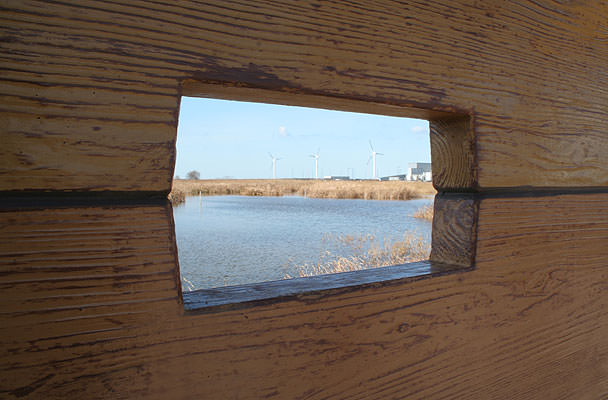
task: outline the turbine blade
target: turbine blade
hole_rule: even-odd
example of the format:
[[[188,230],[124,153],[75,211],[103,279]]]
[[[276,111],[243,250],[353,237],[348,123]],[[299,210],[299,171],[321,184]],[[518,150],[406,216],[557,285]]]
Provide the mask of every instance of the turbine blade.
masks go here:
[[[373,148],[371,140],[369,140],[370,149],[371,149],[373,153],[374,149],[375,148]]]
[[[382,153],[376,153],[376,155],[385,155]]]

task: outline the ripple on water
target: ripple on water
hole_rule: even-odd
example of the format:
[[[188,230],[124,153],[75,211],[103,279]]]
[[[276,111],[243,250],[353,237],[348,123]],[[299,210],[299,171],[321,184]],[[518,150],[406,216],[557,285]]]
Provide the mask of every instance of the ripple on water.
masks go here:
[[[228,196],[198,197],[187,197],[185,204],[173,208],[181,274],[198,289],[282,279],[286,274],[295,275],[293,265],[317,263],[322,253],[327,250],[339,255],[345,252],[344,246],[337,245],[334,239],[342,235],[358,236],[371,234],[381,241],[398,239],[409,232],[413,232],[424,237],[430,244],[431,232],[431,222],[413,217],[414,212],[421,207],[432,203],[432,198],[403,201],[354,200],[346,199],[313,199],[301,197],[262,197]]]

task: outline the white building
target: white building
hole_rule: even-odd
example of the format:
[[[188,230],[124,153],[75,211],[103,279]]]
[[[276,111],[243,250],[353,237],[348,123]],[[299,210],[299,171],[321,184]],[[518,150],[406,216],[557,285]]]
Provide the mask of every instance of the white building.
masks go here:
[[[399,175],[394,175],[382,177],[379,179],[382,181],[403,181],[407,180],[407,175],[405,174],[397,174]]]
[[[412,181],[432,181],[432,174],[431,163],[421,163],[417,162],[415,163],[409,163],[407,175],[407,180]]]

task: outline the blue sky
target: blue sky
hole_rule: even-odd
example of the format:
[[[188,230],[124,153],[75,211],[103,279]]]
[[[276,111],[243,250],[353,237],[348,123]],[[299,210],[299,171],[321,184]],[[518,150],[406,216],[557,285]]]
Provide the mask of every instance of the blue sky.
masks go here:
[[[385,154],[377,157],[378,176],[406,173],[409,162],[430,162],[430,152],[428,122],[421,120],[297,107],[197,98],[183,97],[180,109],[177,143],[177,157],[175,175],[185,177],[188,171],[197,170],[203,179],[226,178],[272,178],[272,162],[269,153],[280,159],[277,163],[277,178],[314,178],[314,159],[308,156],[319,151],[319,176],[334,175],[350,175],[356,178],[372,178],[372,162],[367,163],[371,153],[369,143],[370,139],[376,151]]]

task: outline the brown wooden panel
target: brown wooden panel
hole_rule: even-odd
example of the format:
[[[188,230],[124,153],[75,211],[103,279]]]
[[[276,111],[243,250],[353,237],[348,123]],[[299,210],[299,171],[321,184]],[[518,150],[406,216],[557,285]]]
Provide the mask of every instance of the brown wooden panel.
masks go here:
[[[439,263],[445,263],[469,267],[474,266],[476,245],[478,206],[479,200],[475,195],[453,194],[436,194],[434,202],[434,211],[432,231],[432,246],[430,260]]]
[[[265,398],[356,399],[417,398],[517,399],[606,398],[608,369],[608,301],[605,295],[608,285],[608,194],[480,199],[476,270],[403,284],[371,287],[322,298],[311,297],[217,314],[184,315],[178,293],[170,209],[164,206],[128,207],[94,207],[1,213],[0,392],[5,398],[202,398],[253,399]]]
[[[132,357],[145,347],[149,340],[147,332],[157,331],[160,323],[153,318],[164,314],[174,316],[179,313],[179,282],[177,278],[175,245],[170,206],[52,208],[0,213],[0,352],[1,356],[0,397],[7,398],[32,397],[110,397],[108,389],[123,381],[130,371],[136,373],[137,365]],[[104,375],[113,369],[115,379],[105,380]]]
[[[66,1],[58,2],[5,0],[0,16],[0,190],[83,190],[168,191],[171,181],[179,95],[208,95],[428,118],[434,121],[433,157],[443,159],[437,184],[443,189],[522,187],[608,187],[608,113],[606,25],[608,8],[604,2],[491,2],[458,1],[346,3],[342,2],[127,2]],[[183,315],[170,210],[167,206],[67,208],[0,213],[0,396],[11,398],[345,398],[352,399],[429,398],[595,399],[608,397],[607,299],[608,194],[576,195],[480,198],[478,203],[463,201],[456,210],[478,210],[477,241],[457,235],[476,257],[475,271],[419,281],[370,286],[326,297],[306,296],[270,305],[207,315]],[[455,135],[448,121],[451,115],[473,122]],[[450,222],[454,213],[444,202],[436,220]],[[445,232],[464,232],[462,221],[444,224]],[[434,258],[454,243],[440,241],[435,244]]]
[[[313,299],[317,300],[351,291],[359,291],[369,286],[379,287],[386,285],[395,286],[422,279],[428,279],[451,273],[463,272],[471,268],[471,265],[460,265],[426,261],[397,265],[331,274],[246,284],[234,286],[217,287],[186,292],[182,295],[185,310],[190,313],[215,313],[230,310],[241,309],[291,300],[308,301]]]
[[[411,115],[451,112],[474,116],[474,143],[477,154],[472,176],[478,188],[531,186],[550,187],[608,185],[607,89],[606,3],[602,1],[579,2],[515,1],[510,3],[436,0],[419,3],[384,1],[368,3],[256,1],[187,2],[111,2],[79,1],[56,2],[5,0],[0,17],[0,82],[0,143],[0,190],[50,189],[61,190],[169,190],[172,175],[178,104],[182,82],[188,81],[253,90],[242,96],[259,101],[271,91],[290,94],[289,104],[365,110],[361,102],[371,102],[370,112]]]
[[[466,189],[471,190],[476,189],[477,181],[475,155],[474,134],[470,117],[463,117],[453,118],[439,118],[430,120],[430,132],[431,154],[433,170],[433,186],[440,191],[461,190]]]

